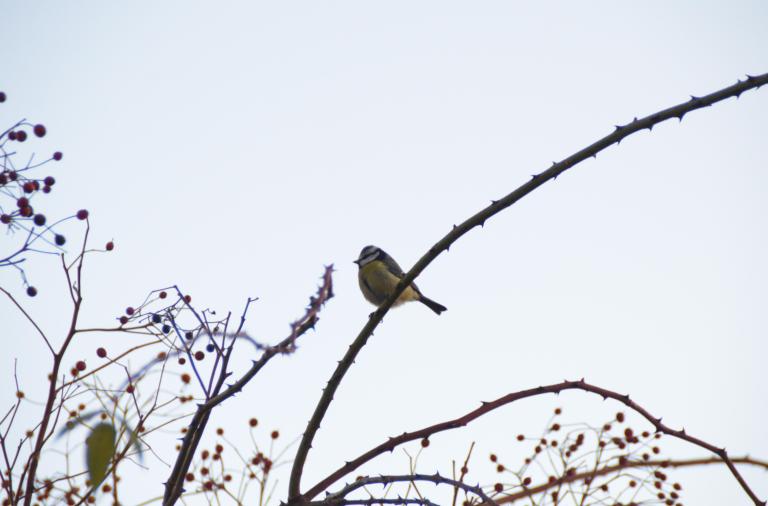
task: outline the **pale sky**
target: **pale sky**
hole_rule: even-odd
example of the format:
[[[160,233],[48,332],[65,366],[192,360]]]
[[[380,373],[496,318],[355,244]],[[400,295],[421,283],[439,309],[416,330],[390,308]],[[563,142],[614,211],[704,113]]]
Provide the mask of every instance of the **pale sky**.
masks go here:
[[[610,132],[613,126],[734,83],[739,78],[768,71],[768,4],[760,1],[540,2],[242,2],[14,2],[0,1],[0,88],[9,98],[0,108],[3,129],[22,117],[47,125],[48,135],[34,145],[40,155],[61,149],[65,158],[50,169],[58,182],[46,208],[52,216],[89,208],[95,246],[114,238],[116,250],[87,264],[84,324],[104,327],[153,289],[177,283],[202,306],[239,313],[247,296],[258,296],[246,328],[263,342],[282,339],[312,293],[325,264],[334,263],[336,295],[295,355],[275,359],[240,395],[215,411],[211,427],[221,426],[246,449],[251,441],[238,435],[250,415],[281,431],[283,444],[299,437],[330,374],[372,309],[358,291],[354,259],[367,243],[385,248],[406,270],[454,225],[549,166]],[[548,184],[459,241],[419,277],[420,289],[449,309],[438,317],[418,303],[391,311],[360,356],[338,392],[309,456],[302,483],[307,487],[353,457],[393,435],[452,418],[507,392],[582,377],[600,386],[627,394],[668,424],[739,455],[768,458],[767,343],[768,90],[760,89],[633,136]],[[516,403],[463,430],[435,437],[419,464],[422,471],[450,473],[450,459],[462,459],[470,442],[477,441],[473,479],[487,485],[497,479],[486,457],[493,450],[515,465],[525,457],[513,435],[538,433],[558,405],[572,421],[598,426],[623,407],[577,392]],[[3,326],[2,382],[11,383],[13,358],[17,356],[23,389],[40,402],[47,363],[42,342],[6,301],[0,303]],[[52,334],[67,326],[67,301],[55,259],[39,258],[29,268],[41,296],[23,301]],[[749,504],[749,500],[724,466],[673,473],[685,486],[684,504]],[[125,505],[160,494],[168,467],[150,455],[147,470],[126,470],[123,477],[143,486],[124,490]],[[406,473],[407,456],[399,451],[366,467],[363,472]],[[118,349],[127,343],[95,334],[76,344],[72,362],[103,345]],[[762,498],[768,497],[768,474],[744,467],[743,474]],[[708,456],[704,450],[667,441],[668,457]],[[0,272],[0,285],[22,293],[17,274]],[[168,461],[173,457],[168,439],[154,449]],[[283,500],[288,479],[285,466],[275,493]],[[0,392],[0,407],[12,403],[12,388]],[[74,243],[78,223],[65,226]],[[35,419],[31,403],[23,424]]]

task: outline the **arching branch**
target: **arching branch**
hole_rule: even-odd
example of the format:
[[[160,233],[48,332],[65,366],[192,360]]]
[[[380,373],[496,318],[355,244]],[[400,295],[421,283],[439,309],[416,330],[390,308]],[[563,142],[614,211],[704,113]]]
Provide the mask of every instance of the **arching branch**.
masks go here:
[[[768,84],[768,74],[749,76],[744,80],[704,96],[698,97],[693,96],[687,101],[616,127],[613,132],[532,177],[529,181],[499,200],[495,201],[454,228],[430,248],[405,275],[387,301],[374,312],[350,346],[329,380],[308,423],[299,445],[291,470],[288,493],[290,502],[299,502],[303,499],[301,491],[301,478],[308,454],[315,436],[341,382],[357,356],[392,305],[406,287],[441,253],[448,250],[453,243],[475,227],[483,225],[487,220],[515,203],[548,181],[556,179],[559,175],[581,162],[595,156],[600,152],[635,133],[646,129],[650,130],[656,125],[672,118],[682,119],[689,112],[709,106],[732,97],[738,97],[744,92]],[[757,499],[732,466],[730,466],[740,483],[757,505],[765,504]]]
[[[655,416],[631,399],[629,395],[624,395],[587,383],[583,380],[567,381],[511,393],[490,402],[485,402],[478,408],[457,418],[436,424],[411,432],[407,432],[392,438],[348,462],[306,492],[304,497],[311,499],[347,474],[379,455],[386,453],[407,442],[424,439],[441,432],[462,427],[479,418],[501,407],[522,399],[553,393],[557,394],[567,390],[579,390],[596,394],[606,399],[614,399],[641,415],[655,427],[656,431],[682,440],[712,452],[722,460],[745,491],[757,506],[765,505],[757,497],[737,469],[725,450],[686,433],[685,429],[675,430],[663,423],[661,418]]]

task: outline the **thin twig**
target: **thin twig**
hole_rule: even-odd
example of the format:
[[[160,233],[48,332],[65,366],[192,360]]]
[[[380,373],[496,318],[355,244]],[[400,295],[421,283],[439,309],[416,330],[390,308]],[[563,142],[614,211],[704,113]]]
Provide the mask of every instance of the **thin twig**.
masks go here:
[[[496,506],[496,502],[484,492],[480,486],[472,486],[454,479],[444,477],[437,473],[433,475],[423,474],[418,474],[396,475],[387,475],[363,477],[348,485],[338,491],[327,496],[323,502],[328,502],[333,503],[334,501],[341,500],[347,495],[357,489],[373,484],[388,484],[400,482],[405,482],[424,481],[433,483],[437,485],[442,484],[449,485],[453,487],[457,487],[480,498],[484,502]]]

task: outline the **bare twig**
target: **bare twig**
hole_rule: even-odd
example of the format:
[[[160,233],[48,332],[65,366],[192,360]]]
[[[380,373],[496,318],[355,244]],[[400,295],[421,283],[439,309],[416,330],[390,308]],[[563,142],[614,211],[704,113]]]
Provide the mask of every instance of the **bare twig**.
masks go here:
[[[497,500],[498,504],[508,504],[544,492],[553,487],[594,477],[614,474],[625,469],[636,468],[654,468],[658,467],[669,468],[679,468],[718,464],[724,464],[723,459],[713,457],[709,458],[678,460],[648,460],[628,461],[619,464],[601,467],[601,468],[580,473],[565,474],[553,481],[549,481],[506,496]],[[768,461],[763,461],[745,456],[746,457],[731,458],[732,463],[755,466],[768,470]]]
[[[13,296],[13,295],[4,289],[5,288],[0,287],[0,291],[2,291],[13,303],[22,313],[38,332],[43,339],[51,353],[55,354],[54,350],[50,342],[45,334],[35,321],[26,311],[20,304]]]

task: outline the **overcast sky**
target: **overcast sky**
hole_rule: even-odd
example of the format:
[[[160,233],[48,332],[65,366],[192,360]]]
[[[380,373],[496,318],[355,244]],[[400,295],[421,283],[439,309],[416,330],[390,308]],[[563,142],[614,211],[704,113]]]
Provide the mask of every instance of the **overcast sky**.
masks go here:
[[[102,2],[2,2],[0,20],[0,88],[9,98],[0,108],[3,129],[22,117],[47,125],[49,134],[34,146],[40,154],[63,150],[65,159],[50,169],[58,182],[47,209],[52,216],[89,208],[94,245],[115,239],[115,252],[95,258],[87,267],[85,323],[103,326],[155,288],[179,283],[203,307],[239,311],[247,296],[259,296],[246,327],[265,342],[282,338],[316,286],[325,264],[335,263],[336,298],[329,303],[315,333],[304,337],[296,355],[278,358],[239,396],[215,412],[213,426],[240,427],[250,415],[281,431],[285,444],[300,435],[328,376],[372,310],[358,291],[354,261],[363,246],[376,243],[407,268],[457,223],[549,166],[611,131],[614,126],[768,70],[768,3],[761,1],[696,1],[670,2],[398,2]],[[423,292],[449,308],[439,317],[417,303],[391,312],[363,351],[338,392],[307,461],[305,487],[386,437],[456,416],[507,392],[577,377],[628,394],[665,422],[737,454],[768,458],[766,358],[768,354],[768,198],[768,90],[763,88],[636,135],[575,168],[461,239],[418,278]],[[525,457],[511,436],[541,431],[555,406],[562,406],[570,420],[599,425],[620,408],[582,392],[517,403],[462,431],[434,438],[421,470],[449,472],[451,458],[462,458],[470,441],[478,441],[474,481],[496,481],[486,455],[495,450],[512,466]],[[44,347],[7,302],[2,302],[2,381],[9,385],[13,357],[19,357],[20,380],[32,399],[43,400]],[[685,504],[748,504],[747,497],[723,465],[674,474],[686,486]],[[29,268],[42,295],[25,303],[54,334],[66,326],[66,295],[54,261],[40,259]],[[168,468],[151,457],[140,490],[125,490],[126,505],[158,493]],[[90,336],[73,350],[72,361],[101,345],[123,347],[111,336]],[[397,451],[367,472],[407,472],[407,457]],[[768,497],[767,473],[745,468],[744,474],[762,498]],[[705,456],[705,451],[669,442],[667,456]],[[22,292],[16,273],[1,272],[1,285]],[[0,392],[0,406],[10,404],[13,391]],[[283,499],[287,478],[283,476],[276,492]],[[126,481],[143,472],[125,470]]]

